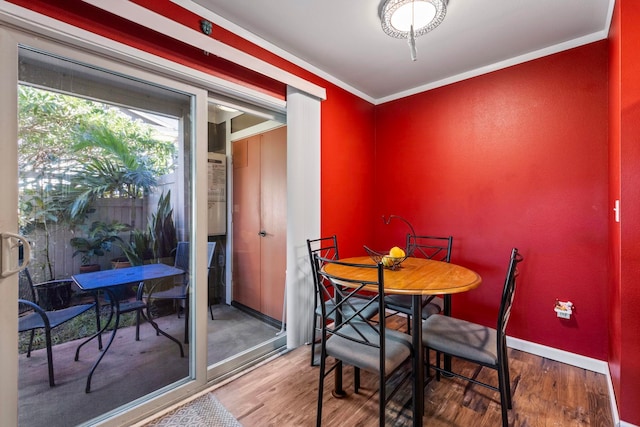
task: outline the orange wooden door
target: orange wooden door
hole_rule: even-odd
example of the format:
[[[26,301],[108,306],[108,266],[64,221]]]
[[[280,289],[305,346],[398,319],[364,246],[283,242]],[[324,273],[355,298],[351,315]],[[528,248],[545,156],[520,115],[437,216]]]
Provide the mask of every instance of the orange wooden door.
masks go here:
[[[261,281],[261,312],[276,320],[282,320],[286,261],[286,163],[286,127],[281,127],[262,135],[261,156],[262,160],[261,177],[261,230],[267,233],[261,239],[261,268],[262,272]]]
[[[277,320],[282,320],[286,258],[286,128],[282,127],[266,133],[233,143],[234,186],[233,213],[233,246],[234,250],[233,263],[233,297],[235,301]]]
[[[260,229],[260,150],[261,137],[260,135],[234,142],[233,147],[233,292],[233,300],[260,312],[260,237],[258,233]]]

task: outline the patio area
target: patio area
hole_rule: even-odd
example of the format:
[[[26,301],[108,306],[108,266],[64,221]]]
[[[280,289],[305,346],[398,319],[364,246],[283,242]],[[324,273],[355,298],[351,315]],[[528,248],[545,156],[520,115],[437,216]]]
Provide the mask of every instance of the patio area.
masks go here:
[[[142,323],[140,330],[140,341],[135,341],[135,326],[118,329],[115,340],[93,375],[91,393],[84,393],[88,373],[99,354],[95,340],[83,347],[78,361],[74,361],[75,350],[80,341],[73,341],[53,346],[53,356],[56,387],[48,387],[46,353],[45,349],[32,352],[30,359],[22,353],[19,358],[19,425],[23,427],[47,426],[52,427],[77,425],[186,377],[189,373],[189,345],[184,345],[185,357],[181,358],[176,344],[165,337],[156,335],[150,324]],[[213,305],[214,321],[208,316],[208,362],[212,364],[273,337],[278,330],[239,310],[223,304]],[[161,329],[182,341],[184,330],[184,318],[177,318],[176,313],[155,319]],[[108,340],[110,332],[102,335]]]

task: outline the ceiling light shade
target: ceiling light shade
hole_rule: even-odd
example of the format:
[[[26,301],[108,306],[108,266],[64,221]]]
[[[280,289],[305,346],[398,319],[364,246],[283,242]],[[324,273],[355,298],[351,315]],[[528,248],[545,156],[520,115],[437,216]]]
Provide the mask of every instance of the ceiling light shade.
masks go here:
[[[383,4],[380,10],[380,17],[383,31],[391,37],[409,39],[411,36],[411,28],[413,25],[413,37],[419,37],[434,29],[441,24],[446,14],[446,7],[449,0],[386,0]]]

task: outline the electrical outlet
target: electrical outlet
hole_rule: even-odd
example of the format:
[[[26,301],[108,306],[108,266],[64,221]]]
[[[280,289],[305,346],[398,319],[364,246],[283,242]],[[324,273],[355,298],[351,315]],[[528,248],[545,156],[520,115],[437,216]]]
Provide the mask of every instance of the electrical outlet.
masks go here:
[[[565,302],[563,301],[556,300],[554,310],[556,313],[558,318],[570,319],[573,312],[574,307],[570,300]]]

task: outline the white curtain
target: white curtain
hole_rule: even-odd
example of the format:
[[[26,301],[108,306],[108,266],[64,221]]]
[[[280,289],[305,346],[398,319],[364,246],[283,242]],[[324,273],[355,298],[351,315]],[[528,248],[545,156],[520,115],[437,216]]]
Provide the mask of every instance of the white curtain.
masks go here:
[[[310,265],[306,245],[306,239],[320,237],[320,99],[289,86],[287,93],[287,218],[287,267],[285,300],[286,304],[287,348],[293,349],[311,340],[311,330],[314,319],[314,291]]]

